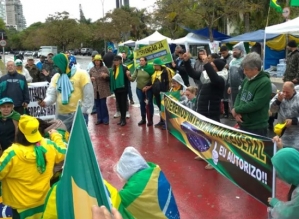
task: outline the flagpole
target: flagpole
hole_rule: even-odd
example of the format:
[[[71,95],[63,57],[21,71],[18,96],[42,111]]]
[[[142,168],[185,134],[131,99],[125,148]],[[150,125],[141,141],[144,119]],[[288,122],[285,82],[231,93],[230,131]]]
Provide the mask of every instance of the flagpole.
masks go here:
[[[264,32],[264,47],[263,51],[264,49],[263,54],[263,70],[265,70],[265,65],[266,51],[266,27],[268,26],[269,20],[270,8],[270,4],[269,4],[267,16],[265,29]]]

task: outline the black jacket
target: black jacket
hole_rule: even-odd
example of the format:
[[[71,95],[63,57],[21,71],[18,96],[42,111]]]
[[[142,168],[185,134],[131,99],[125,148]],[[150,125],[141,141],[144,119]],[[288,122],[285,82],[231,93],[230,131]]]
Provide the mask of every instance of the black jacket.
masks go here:
[[[7,97],[11,98],[14,102],[14,106],[17,107],[21,107],[24,102],[28,104],[30,102],[28,86],[26,80],[25,76],[22,75],[16,72],[12,73],[8,73],[0,78],[0,99],[6,97]]]
[[[113,52],[108,52],[104,55],[103,60],[107,68],[111,68],[113,64],[113,62],[115,55]]]
[[[179,64],[179,61],[181,60],[177,59],[176,62],[175,70],[178,71],[178,72],[182,78],[184,82],[185,86],[187,86],[188,87],[190,83],[189,82],[189,77],[185,67],[183,59]]]
[[[225,80],[220,76],[217,73],[209,63],[208,63],[204,65],[204,69],[205,69],[209,77],[211,82],[206,84],[203,84],[201,88],[197,102],[197,112],[211,119],[219,118],[220,114],[220,109],[221,99],[223,98],[223,94],[225,86]],[[199,80],[202,72],[198,72],[194,70],[191,66],[191,61],[186,61],[185,64],[186,69],[190,77],[194,79]]]

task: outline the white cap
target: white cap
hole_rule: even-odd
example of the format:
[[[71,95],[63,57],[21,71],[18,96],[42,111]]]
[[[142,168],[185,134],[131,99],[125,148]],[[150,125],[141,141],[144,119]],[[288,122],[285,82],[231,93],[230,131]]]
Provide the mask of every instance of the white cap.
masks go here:
[[[128,147],[126,147],[118,162],[115,167],[115,170],[122,179],[127,180],[134,174],[139,171],[144,169],[149,168],[149,166],[146,161],[142,156],[134,147],[130,146]]]

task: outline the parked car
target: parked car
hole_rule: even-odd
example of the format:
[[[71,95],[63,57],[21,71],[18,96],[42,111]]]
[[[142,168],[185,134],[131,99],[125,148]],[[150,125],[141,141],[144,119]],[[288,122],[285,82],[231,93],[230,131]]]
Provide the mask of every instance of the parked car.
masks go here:
[[[93,49],[89,48],[81,48],[81,55],[86,56],[84,55],[88,55],[91,56]]]
[[[24,56],[33,56],[33,52],[31,51],[25,51]]]
[[[78,49],[74,49],[74,55],[80,55],[80,50]]]

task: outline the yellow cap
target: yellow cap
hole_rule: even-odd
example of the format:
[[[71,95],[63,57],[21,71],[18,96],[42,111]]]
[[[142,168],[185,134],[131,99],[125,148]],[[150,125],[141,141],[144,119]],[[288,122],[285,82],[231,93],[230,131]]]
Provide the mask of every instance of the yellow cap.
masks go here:
[[[278,123],[280,124],[276,124],[274,127],[274,133],[279,136],[283,136],[282,135],[286,127],[286,123],[282,123],[284,124]]]
[[[102,56],[98,54],[94,56],[96,57],[93,58],[94,61],[98,61],[96,60],[101,61],[102,61]]]
[[[20,118],[18,126],[19,130],[23,133],[28,142],[33,143],[39,142],[42,138],[42,137],[38,129],[39,127],[39,122],[36,118],[26,115],[22,115]]]

